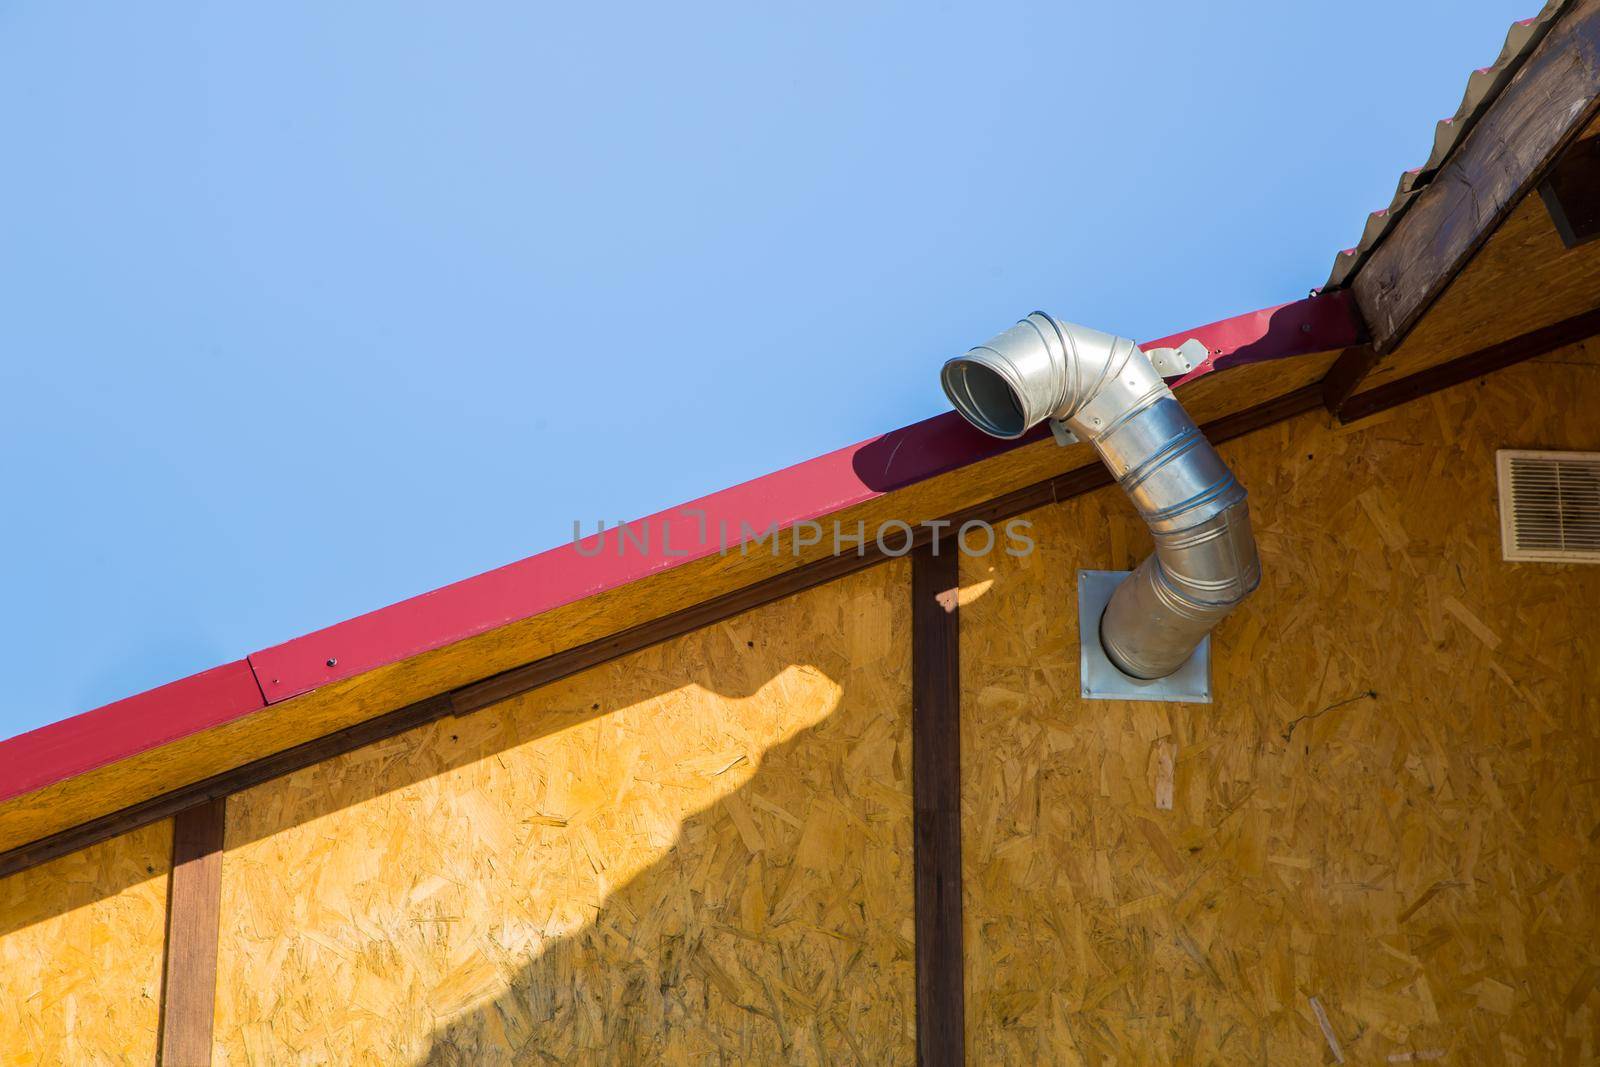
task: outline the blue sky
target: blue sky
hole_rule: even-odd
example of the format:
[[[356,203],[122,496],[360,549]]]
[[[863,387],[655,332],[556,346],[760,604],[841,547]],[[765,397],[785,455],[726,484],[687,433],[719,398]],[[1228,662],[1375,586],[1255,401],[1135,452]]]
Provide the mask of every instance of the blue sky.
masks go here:
[[[0,481],[4,605],[0,626],[0,737],[22,731],[566,541],[574,519],[635,517],[941,411],[937,364],[1034,308],[1144,339],[1305,295],[1430,146],[1434,121],[1455,111],[1470,69],[1493,61],[1510,21],[1536,13],[1539,0],[1352,0],[1336,5],[1154,0],[1145,4],[666,5],[404,4],[140,5],[4,4],[0,17]]]

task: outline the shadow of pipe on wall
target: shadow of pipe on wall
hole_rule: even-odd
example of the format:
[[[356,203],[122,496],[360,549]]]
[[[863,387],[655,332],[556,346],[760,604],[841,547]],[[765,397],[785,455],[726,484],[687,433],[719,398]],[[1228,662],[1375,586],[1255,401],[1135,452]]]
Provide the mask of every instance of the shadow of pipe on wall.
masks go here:
[[[440,720],[230,796],[226,848],[230,852],[314,818],[323,818],[494,756],[513,746],[531,743],[613,713],[619,706],[612,700],[572,703],[529,718],[514,730],[505,730],[498,706]],[[172,846],[169,819],[0,879],[0,937],[121,893],[167,873]],[[735,700],[754,693],[708,686],[706,690]],[[262,803],[272,810],[241,819],[240,809]],[[300,799],[300,803],[284,803],[284,790]],[[546,691],[570,684],[570,679],[549,686]],[[575,676],[584,679],[602,667]]]
[[[388,1062],[610,1062],[910,1059],[914,1048],[911,871],[909,565],[900,560],[754,611],[457,720],[445,720],[243,793],[230,801],[216,1028],[219,1056],[285,1052],[334,1058],[380,1053]]]
[[[874,727],[883,711],[843,695],[826,719],[765,753],[758,770],[738,788],[683,819],[672,845],[598,903],[582,902],[582,920],[565,931],[554,913],[492,971],[498,991],[461,1011],[437,1001],[438,1020],[416,1062],[431,1064],[584,1063],[910,1062],[914,1054],[914,978],[909,734],[904,714],[896,714],[893,734]]]
[[[655,662],[666,654],[666,665],[652,668],[657,688],[649,693],[637,685],[627,691],[628,703],[654,699],[689,685],[728,699],[748,699],[786,668],[808,664],[806,642],[791,634],[737,636],[767,607],[657,647],[589,670],[541,689],[542,694],[558,694],[539,715],[525,717],[514,730],[486,726],[497,721],[495,707],[448,718],[365,747],[353,753],[290,774],[231,797],[226,846],[230,851],[291,827],[314,811],[320,816],[416,784],[504,751],[613,713],[626,706],[614,684],[609,692],[584,696],[589,680],[639,662]],[[167,872],[171,846],[170,821],[164,833],[145,828],[0,879],[0,937],[75,909],[115,895]],[[866,613],[838,611],[832,621],[836,633],[867,655],[878,656],[869,628],[884,625],[888,609],[875,607]],[[239,808],[284,790],[300,795],[322,793],[321,801],[280,807],[271,818],[238,818]],[[819,621],[815,612],[802,612],[792,621],[802,626]],[[900,562],[900,578],[909,589],[909,562]],[[780,664],[774,644],[793,653]]]

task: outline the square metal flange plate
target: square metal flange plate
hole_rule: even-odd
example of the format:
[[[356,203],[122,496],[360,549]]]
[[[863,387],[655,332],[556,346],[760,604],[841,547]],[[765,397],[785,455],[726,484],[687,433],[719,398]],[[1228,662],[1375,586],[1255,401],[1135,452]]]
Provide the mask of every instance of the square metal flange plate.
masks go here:
[[[1172,675],[1157,680],[1143,680],[1124,674],[1108,658],[1100,642],[1099,627],[1102,614],[1115,589],[1131,571],[1079,570],[1078,575],[1080,652],[1080,672],[1083,698],[1090,699],[1170,702],[1210,703],[1210,635],[1203,639],[1191,657]]]

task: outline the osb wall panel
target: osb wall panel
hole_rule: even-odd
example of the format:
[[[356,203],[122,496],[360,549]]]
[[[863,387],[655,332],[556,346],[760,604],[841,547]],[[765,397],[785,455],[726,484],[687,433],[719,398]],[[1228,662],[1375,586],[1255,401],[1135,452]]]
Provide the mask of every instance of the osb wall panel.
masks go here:
[[[228,806],[216,1038],[217,1063],[735,1063],[910,1062],[914,1056],[909,688],[909,564],[899,560],[765,607],[458,720],[446,720],[233,797]]]
[[[1209,706],[1080,701],[1074,579],[1078,568],[1128,568],[1150,547],[1129,507],[1112,489],[1031,514],[1040,550],[1029,558],[964,559],[962,632],[964,861],[969,1061],[983,1063],[1312,1065],[1326,1063],[1594,1064],[1600,1054],[1600,695],[1600,567],[1504,564],[1500,559],[1493,453],[1497,447],[1600,448],[1600,345],[1572,349],[1339,430],[1311,415],[1242,439],[1222,449],[1251,492],[1266,577],[1258,595],[1216,634],[1215,703]]]
[[[49,1064],[155,1064],[165,933],[167,880],[171,851],[171,823],[163,821],[0,880],[0,1066],[15,1067]]]

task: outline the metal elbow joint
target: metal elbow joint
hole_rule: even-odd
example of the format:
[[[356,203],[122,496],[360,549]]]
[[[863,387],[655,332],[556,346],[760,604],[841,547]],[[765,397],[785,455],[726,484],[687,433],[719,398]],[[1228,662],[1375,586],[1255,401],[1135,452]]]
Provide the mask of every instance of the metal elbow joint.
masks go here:
[[[1156,548],[1116,590],[1101,619],[1099,639],[1110,660],[1127,675],[1147,679],[1166,677],[1184,664],[1201,640],[1260,584],[1260,569],[1244,490],[1169,389],[1149,359],[1133,341],[1060,321],[1037,311],[1007,331],[944,365],[941,382],[955,409],[985,433],[1014,439],[1044,420],[1058,420],[1079,437],[1090,442],[1151,530]]]

